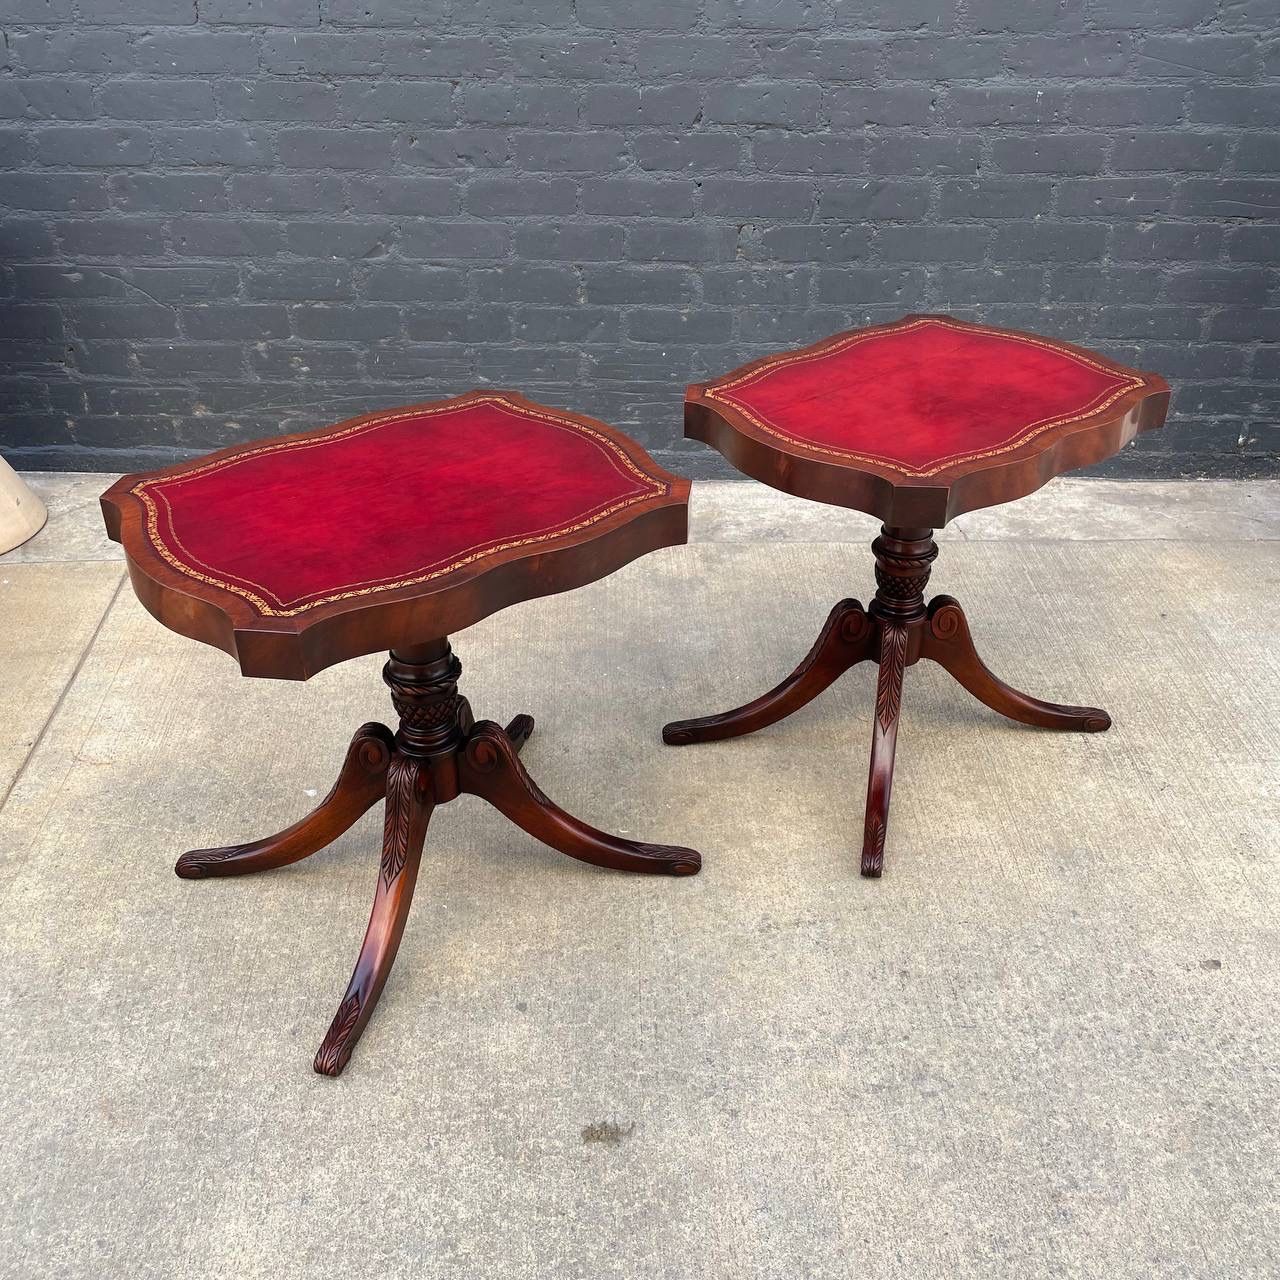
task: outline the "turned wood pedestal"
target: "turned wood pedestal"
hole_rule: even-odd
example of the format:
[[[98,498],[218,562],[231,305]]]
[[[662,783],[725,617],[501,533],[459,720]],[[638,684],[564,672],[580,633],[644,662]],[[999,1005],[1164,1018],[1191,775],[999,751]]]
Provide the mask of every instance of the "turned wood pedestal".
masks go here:
[[[379,801],[386,806],[373,909],[352,977],[313,1064],[318,1073],[335,1077],[344,1069],[388,978],[407,919],[432,812],[464,793],[481,797],[528,834],[580,861],[616,870],[684,876],[698,872],[701,858],[693,849],[633,842],[591,827],[546,798],[519,757],[533,730],[533,718],[520,714],[506,727],[475,719],[458,686],[461,666],[444,636],[518,601],[574,588],[602,577],[642,554],[686,540],[688,482],[663,471],[629,438],[595,420],[544,408],[513,393],[476,393],[446,401],[378,413],[319,431],[234,448],[165,471],[123,477],[102,498],[109,533],[124,545],[134,589],[144,604],[166,627],[233,653],[246,675],[301,679],[345,658],[391,649],[384,671],[399,725],[365,724],[355,733],[333,790],[312,813],[278,834],[252,843],[186,852],[174,868],[186,880],[238,876],[288,865],[322,850]]]
[[[806,348],[767,357],[686,392],[685,434],[717,447],[740,471],[788,493],[871,513],[884,522],[874,546],[877,592],[867,610],[850,598],[834,606],[815,644],[797,669],[770,692],[731,712],[670,723],[662,730],[665,743],[683,745],[736,737],[771,725],[810,701],[849,668],[865,660],[879,663],[861,857],[861,874],[879,878],[883,868],[897,733],[906,669],[925,658],[940,664],[971,694],[1002,715],[1036,727],[1100,732],[1112,723],[1102,709],[1051,704],[1016,691],[988,670],[975,648],[959,602],[941,595],[926,604],[925,591],[938,550],[932,532],[959,514],[1031,493],[1057,473],[1103,459],[1164,420],[1170,395],[1164,380],[1060,341],[933,316],[909,316],[892,324],[840,334]]]

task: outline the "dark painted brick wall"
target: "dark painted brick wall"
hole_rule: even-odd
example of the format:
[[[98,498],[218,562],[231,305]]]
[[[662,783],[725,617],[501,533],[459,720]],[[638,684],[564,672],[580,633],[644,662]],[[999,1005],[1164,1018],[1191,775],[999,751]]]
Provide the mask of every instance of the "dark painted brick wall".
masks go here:
[[[499,384],[621,424],[677,465],[706,471],[706,453],[679,441],[682,385],[769,350],[916,310],[939,310],[1069,337],[1172,377],[1175,418],[1110,466],[1127,474],[1259,474],[1278,469],[1280,396],[1280,0],[359,0],[0,0],[4,63],[0,120],[0,445],[21,465],[125,467],[407,401]]]

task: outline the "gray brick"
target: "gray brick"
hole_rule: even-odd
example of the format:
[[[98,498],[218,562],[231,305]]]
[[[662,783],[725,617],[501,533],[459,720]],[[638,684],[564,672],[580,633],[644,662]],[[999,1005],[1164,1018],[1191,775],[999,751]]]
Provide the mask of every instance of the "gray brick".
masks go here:
[[[579,103],[574,91],[564,86],[541,84],[500,84],[480,83],[466,86],[460,93],[460,117],[467,123],[514,125],[532,125],[559,128],[576,125]]]
[[[1280,85],[1254,86],[1212,85],[1197,85],[1192,90],[1189,116],[1192,121],[1224,125],[1265,127],[1280,124]]]
[[[509,154],[508,136],[504,133],[486,129],[460,129],[456,130],[425,130],[419,133],[408,135],[402,140],[401,157],[406,163],[427,168],[490,168],[505,165]]]
[[[597,223],[558,223],[528,224],[517,228],[515,240],[515,251],[518,258],[575,262],[616,260],[621,256],[625,232],[622,226]]]
[[[624,216],[687,217],[693,213],[695,187],[692,182],[684,180],[669,180],[640,177],[620,176],[615,178],[586,181],[582,189],[582,206],[585,213]]]
[[[1146,84],[1137,86],[1131,85],[1080,86],[1072,92],[1070,103],[1070,119],[1084,125],[1158,125],[1175,123],[1181,118],[1187,93],[1181,86],[1157,86]]]
[[[65,210],[67,211],[105,209],[108,204],[106,179],[103,175],[85,174],[49,174],[30,172],[16,172],[7,175],[0,187],[0,203],[18,209]]]
[[[579,360],[576,352],[557,347],[547,348],[509,348],[502,351],[486,344],[476,352],[477,377],[498,386],[527,386],[539,391],[543,399],[553,403],[572,397],[578,382]]]
[[[1129,54],[1129,38],[1123,34],[1085,35],[1064,40],[1055,35],[1018,37],[1007,41],[1003,54],[1004,69],[1015,75],[1041,76],[1057,78],[1101,78],[1121,75],[1126,71]]]
[[[737,233],[733,228],[694,222],[664,222],[653,221],[634,225],[628,238],[627,257],[634,261],[715,263],[734,258],[737,243]]]
[[[935,294],[944,312],[959,307],[996,302],[1018,302],[1026,298],[1042,296],[1044,272],[1040,268],[1015,266],[960,266],[940,265],[929,270]]]
[[[1232,261],[1255,262],[1274,265],[1277,258],[1277,247],[1280,243],[1280,204],[1274,213],[1276,224],[1257,224],[1232,227],[1227,252]],[[1211,229],[1220,235],[1220,227]]]
[[[138,373],[160,379],[193,376],[204,378],[242,378],[245,372],[245,350],[240,344],[170,343],[150,345],[144,343],[133,345],[132,360]]]
[[[504,306],[455,307],[447,306],[433,306],[428,309],[407,312],[405,324],[407,335],[414,340],[431,342],[464,343],[498,343],[509,341],[512,335],[511,309]]]
[[[51,339],[60,340],[63,335],[63,312],[57,306],[45,304],[10,304],[0,308],[0,338],[7,340]]]
[[[13,266],[15,296],[22,299],[122,297],[129,292],[127,285],[116,271],[64,264],[47,264],[39,265],[18,263]]]
[[[692,301],[696,295],[696,276],[687,269],[663,266],[646,267],[608,266],[587,266],[582,273],[584,291],[587,303],[623,306],[647,304],[676,304]]]
[[[239,273],[236,267],[228,264],[210,265],[162,265],[131,267],[126,274],[135,295],[143,294],[158,302],[210,300],[235,296],[239,289]]]
[[[458,76],[460,67],[477,79],[490,79],[507,73],[512,69],[508,41],[495,35],[448,36],[432,35],[424,36],[398,31],[384,44],[382,73],[395,76],[452,78]],[[368,0],[356,0],[363,5]]]
[[[916,220],[925,218],[930,198],[930,185],[924,181],[896,180],[889,182],[878,180],[836,180],[821,183],[819,194],[818,218],[822,220],[873,221]]]
[[[946,121],[959,126],[980,126],[1003,125],[1024,126],[1062,123],[1068,116],[1069,90],[1036,83],[996,86],[957,86],[950,89],[944,114]]]
[[[515,215],[528,216],[573,213],[577,202],[577,183],[569,178],[484,177],[473,180],[466,192],[465,205],[467,212],[481,217]]]
[[[427,303],[462,301],[465,297],[467,285],[465,272],[459,269],[398,262],[366,268],[361,288],[361,295],[371,301],[397,301]]]
[[[185,307],[181,313],[183,330],[188,338],[222,340],[240,339],[252,342],[272,338],[286,338],[290,336],[288,313],[284,306],[238,303],[234,305],[209,305]]]
[[[459,213],[461,202],[461,187],[454,177],[399,176],[363,175],[349,180],[348,191],[349,207],[356,212],[411,214],[419,216],[449,216]]]
[[[313,76],[379,74],[382,70],[383,38],[375,31],[354,33],[296,33],[265,35],[260,42],[262,68],[271,74]]]
[[[454,122],[453,92],[452,84],[442,81],[417,81],[401,83],[390,82],[380,83],[353,82],[341,85],[338,92],[339,108],[343,116],[350,121],[380,123],[392,121],[450,124]]]
[[[712,124],[781,126],[796,129],[811,128],[817,123],[822,96],[821,88],[815,84],[767,81],[762,83],[741,83],[724,85],[708,96],[704,114],[706,120]]]
[[[450,7],[449,0],[377,0],[376,21],[379,27],[437,27],[443,24],[449,16]],[[346,25],[367,28],[374,13],[370,0],[326,0],[324,15],[326,24],[337,26]]]
[[[1087,174],[1100,172],[1104,165],[1107,140],[1106,135],[1088,135],[1076,133],[1060,135],[1045,134],[1023,137],[1000,137],[993,143],[992,155],[997,168],[1007,173]]]
[[[577,297],[577,281],[573,265],[568,263],[552,266],[542,266],[523,263],[512,263],[493,268],[476,270],[471,274],[476,298],[482,301],[519,301],[549,304],[554,303],[573,303]]]
[[[245,293],[250,299],[266,301],[322,301],[354,298],[354,291],[351,267],[347,264],[328,261],[289,261],[262,267],[250,267],[245,276]]]
[[[189,25],[195,23],[197,16],[195,0],[93,0],[90,19],[97,25],[115,24],[138,25],[154,23],[169,26]]]
[[[261,259],[275,255],[284,248],[284,229],[275,222],[254,221],[238,218],[175,219],[172,225],[173,242],[177,251],[197,257],[250,257]]]
[[[570,37],[527,36],[513,38],[508,47],[513,69],[517,75],[525,77],[610,82],[625,74],[628,54],[622,42],[615,38],[592,36],[578,38]]]
[[[804,218],[812,212],[815,201],[813,183],[801,179],[709,178],[701,183],[703,212],[716,216],[786,219]]]
[[[591,86],[583,91],[582,117],[585,123],[593,125],[628,126],[693,125],[703,113],[704,91],[699,85],[678,83],[669,85],[627,85],[619,84]]]
[[[475,382],[474,364],[468,348],[455,344],[451,345],[431,343],[414,347],[380,345],[369,350],[366,357],[366,363],[370,376],[381,378],[412,378],[417,385],[417,391],[421,391],[424,380],[440,379],[450,395],[458,386],[469,386]]]
[[[1177,28],[1193,26],[1207,16],[1204,0],[1093,0],[1090,17],[1098,26],[1125,29],[1131,28],[1145,31],[1155,28]]]
[[[752,144],[752,154],[756,165],[761,171],[803,174],[830,174],[843,175],[864,171],[866,163],[867,144],[860,138],[832,134],[784,135],[760,135]]]
[[[111,176],[110,185],[114,204],[125,212],[182,211],[210,211],[224,209],[228,206],[224,177],[218,173],[183,174],[128,173]]]
[[[237,174],[229,178],[230,198],[234,207],[256,212],[303,213],[329,212],[342,206],[342,184],[335,176],[320,174]]]
[[[0,258],[11,263],[41,258],[50,258],[54,256],[54,244],[48,225],[43,219],[2,217],[0,221]]]
[[[728,305],[736,308],[753,307],[799,307],[807,304],[811,286],[811,271],[803,268],[753,267],[712,268],[703,273],[704,296],[707,303],[713,305]]]
[[[212,85],[204,80],[135,80],[110,82],[100,89],[100,100],[103,111],[109,116],[129,120],[207,120],[214,115],[214,101]]]
[[[419,223],[405,223],[401,232],[401,251],[406,257],[444,261],[455,259],[493,259],[506,257],[511,248],[511,229],[505,225],[479,222],[455,222],[434,221]]]
[[[825,7],[821,0],[793,0],[787,4],[780,4],[775,0],[718,0],[718,4],[725,12],[725,17],[746,28],[771,30],[776,29],[797,30],[816,29],[822,26],[825,18]]]
[[[641,4],[620,4],[615,0],[576,0],[576,5],[565,4],[584,26],[615,30],[637,30],[686,31],[692,29],[698,19],[697,7],[682,0],[648,0]],[[524,0],[513,0],[517,15],[524,11]]]
[[[642,85],[666,78],[685,79],[696,76],[721,78],[743,73],[758,66],[754,51],[747,41],[738,42],[719,33],[713,36],[685,35],[677,36],[647,35],[636,43],[634,51],[634,67]],[[780,69],[775,74],[786,75],[790,73]]]
[[[129,218],[99,216],[91,219],[55,223],[54,230],[61,252],[67,256],[118,257],[134,258],[163,255],[166,251],[164,222],[152,216]]]
[[[98,28],[91,31],[69,29],[25,32],[16,29],[9,34],[9,50],[15,65],[29,71],[52,72],[76,72],[94,75],[119,74],[131,70],[135,63],[135,49],[132,34]]]
[[[1191,36],[1151,36],[1142,40],[1136,52],[1135,67],[1144,76],[1198,80],[1204,76],[1231,78],[1255,74],[1258,63],[1258,42],[1253,37],[1196,33]]]
[[[1166,178],[1093,178],[1063,181],[1059,184],[1058,213],[1071,216],[1113,216],[1129,217],[1170,212],[1173,203],[1174,189],[1173,180]]]
[[[30,139],[19,129],[10,130],[0,129],[0,167],[7,169],[15,169],[29,160],[32,150]]]
[[[0,83],[0,117],[7,119],[91,119],[96,115],[91,85],[74,80],[44,80],[28,78],[12,78]]]
[[[294,334],[301,339],[359,342],[374,341],[399,335],[401,330],[401,314],[399,308],[383,304],[354,304],[344,302],[335,306],[321,303],[297,305],[288,307],[289,320]]]
[[[512,337],[519,342],[567,343],[617,343],[621,336],[621,315],[616,309],[575,306],[570,308],[522,307],[515,313]]]
[[[297,380],[312,384],[325,381],[348,383],[361,381],[360,352],[331,346],[300,343],[260,342],[248,347],[249,366],[257,377],[278,380]]]
[[[851,326],[850,312],[825,308],[820,310],[808,309],[797,311],[774,309],[749,312],[740,321],[741,340],[745,343],[757,343],[766,351],[812,343]]]
[[[1236,306],[1262,306],[1266,304],[1274,287],[1274,278],[1262,269],[1227,268],[1207,269],[1201,267],[1172,273],[1165,283],[1165,296],[1171,301],[1194,303],[1219,303]]]
[[[593,174],[623,167],[626,161],[626,148],[622,134],[601,132],[569,133],[551,133],[526,132],[516,134],[513,141],[514,156],[519,167],[533,170],[587,172]]]
[[[955,24],[957,0],[835,0],[835,22],[842,25],[881,30],[909,30],[924,27],[935,31],[949,29]]]
[[[396,141],[396,134],[390,130],[369,128],[353,129],[290,128],[280,130],[277,140],[277,151],[281,164],[290,168],[337,169],[348,170],[386,170],[392,166]]]
[[[163,74],[214,74],[222,76],[257,72],[258,66],[257,46],[252,36],[244,33],[163,30],[142,35],[133,46],[134,62],[139,71]]]
[[[671,135],[653,133],[633,135],[630,142],[632,154],[640,168],[651,171],[714,172],[736,169],[742,144],[736,136],[728,134],[693,134]]]
[[[1050,180],[1023,178],[985,178],[979,181],[967,180],[946,181],[939,184],[938,216],[942,218],[1023,219],[1038,217],[1048,211],[1054,189]]]
[[[702,344],[727,342],[730,338],[733,325],[733,312],[729,310],[714,310],[701,307],[686,309],[663,308],[659,309],[634,308],[629,310],[626,325],[628,338],[634,341],[650,343],[669,343],[673,342]]]
[[[977,137],[929,137],[901,136],[890,139],[882,136],[871,144],[868,153],[868,163],[872,172],[878,174],[964,174],[976,172],[979,166],[981,146]]]
[[[1112,154],[1112,168],[1121,171],[1151,172],[1188,171],[1217,171],[1222,167],[1228,148],[1229,138],[1225,135],[1194,133],[1182,130],[1165,130],[1123,135],[1116,139]]]
[[[767,260],[782,262],[833,262],[854,261],[868,256],[871,235],[867,228],[837,225],[829,226],[777,226],[764,231],[760,237],[758,257]]]
[[[316,221],[290,220],[286,229],[286,244],[289,252],[305,258],[331,258],[347,261],[374,259],[385,256],[396,235],[396,226],[387,220],[359,221],[344,217],[340,220]]]
[[[789,79],[813,78],[823,85],[852,81],[872,81],[876,78],[883,45],[878,39],[780,37],[769,40],[758,39],[759,71]],[[731,65],[724,68],[724,74],[732,74],[736,69]],[[732,47],[722,41],[721,46],[731,53]],[[690,71],[698,71],[701,66],[693,66]]]
[[[107,339],[163,338],[177,335],[177,316],[173,307],[157,304],[112,302],[100,303],[78,302],[67,306],[65,313],[71,332],[83,339],[102,338]]]
[[[230,167],[265,167],[271,164],[275,155],[273,135],[267,130],[243,125],[213,125],[151,130],[156,160],[161,165],[176,167],[215,167],[224,165]]]
[[[1200,216],[1238,218],[1239,217],[1280,219],[1280,181],[1229,179],[1190,179],[1181,184],[1175,207],[1180,215],[1193,217]]]
[[[1099,309],[1094,329],[1097,336],[1122,338],[1197,339],[1200,333],[1200,318],[1186,307],[1158,307],[1145,305],[1141,306],[1104,306]]]
[[[1239,139],[1235,154],[1235,163],[1237,170],[1244,173],[1272,175],[1280,173],[1280,135],[1271,132],[1244,135]],[[1177,166],[1188,168],[1197,166]]]
[[[1073,264],[1069,266],[1054,267],[1049,270],[1043,294],[1046,304],[1074,304],[1101,305],[1122,301],[1128,304],[1157,301],[1161,293],[1162,283],[1159,274],[1145,267],[1130,266]],[[1015,298],[1008,301],[1018,302],[1024,299]]]
[[[925,228],[913,226],[895,226],[878,228],[875,237],[876,253],[885,262],[975,262],[984,260],[992,232],[987,227],[976,225],[948,225],[936,224]]]
[[[1011,223],[994,228],[990,257],[991,262],[1023,262],[1094,261],[1102,257],[1106,250],[1108,228],[1103,224],[1071,223],[1055,223],[1031,221]]]
[[[966,0],[966,9],[969,25],[978,33],[1009,32],[1049,32],[1064,38],[1082,30],[1084,19],[1084,0],[1051,0],[1047,3],[1033,4],[1010,4],[1008,0]]]
[[[982,80],[1001,77],[1005,72],[1008,53],[1012,42],[1006,37],[978,37],[941,41],[935,35],[918,38],[904,38],[886,42],[879,74],[885,80],[933,81]]]
[[[1159,221],[1116,226],[1111,237],[1111,256],[1116,262],[1213,261],[1219,257],[1223,242],[1223,229],[1217,226]]]
[[[855,267],[851,268],[824,268],[818,271],[815,296],[819,304],[842,306],[864,305],[870,302],[881,304],[890,302],[900,303],[905,307],[914,307],[923,293],[926,282],[925,271],[917,269]]]
[[[229,81],[219,84],[216,95],[224,114],[232,119],[294,121],[300,120],[327,121],[334,119],[336,111],[336,95],[332,85],[316,81],[303,81],[263,79],[252,81]]]
[[[150,162],[153,152],[151,131],[142,126],[76,127],[49,127],[33,130],[32,137],[36,153],[42,162],[49,165],[62,165],[90,168],[114,168],[120,166],[144,165]]]
[[[926,126],[934,122],[937,105],[937,92],[930,87],[897,85],[877,88],[850,87],[833,90],[827,96],[828,123],[834,129],[860,129],[868,125],[894,127],[899,126]]]

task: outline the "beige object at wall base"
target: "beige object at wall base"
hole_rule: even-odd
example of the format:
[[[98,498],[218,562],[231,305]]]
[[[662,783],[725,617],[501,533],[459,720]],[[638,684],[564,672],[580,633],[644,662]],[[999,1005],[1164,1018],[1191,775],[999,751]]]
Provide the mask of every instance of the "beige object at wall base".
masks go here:
[[[9,551],[27,541],[44,526],[47,519],[47,511],[43,503],[4,460],[0,457],[0,554]]]

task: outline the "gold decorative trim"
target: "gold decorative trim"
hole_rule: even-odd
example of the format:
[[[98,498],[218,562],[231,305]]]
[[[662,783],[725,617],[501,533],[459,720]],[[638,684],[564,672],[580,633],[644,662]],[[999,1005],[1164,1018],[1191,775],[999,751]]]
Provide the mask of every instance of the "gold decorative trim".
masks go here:
[[[293,441],[268,442],[182,472],[139,482],[128,491],[143,503],[148,539],[155,552],[177,571],[193,579],[246,598],[263,616],[291,617],[337,601],[425,583],[509,549],[538,544],[586,528],[631,505],[670,492],[670,486],[641,470],[617,442],[586,424],[545,411],[517,404],[500,395],[489,395],[460,404],[448,402],[379,415],[336,432],[323,430]],[[172,509],[160,486],[178,483],[234,465],[263,454],[316,447],[402,420],[464,410],[479,404],[496,404],[522,417],[532,417],[589,437],[608,452],[611,462],[621,461],[628,472],[648,490],[612,503],[581,520],[497,543],[475,544],[441,567],[396,579],[369,580],[290,608],[267,588],[252,582],[255,591],[213,575],[216,571],[187,551],[172,526]],[[172,539],[181,551],[210,573],[203,573],[173,554],[159,529],[158,496],[169,512]]]
[[[705,398],[720,401],[744,416],[762,431],[804,449],[845,460],[882,466],[910,477],[930,477],[959,464],[1012,452],[1054,427],[1064,426],[1099,413],[1132,390],[1148,385],[1143,377],[1113,370],[1078,352],[1066,349],[1052,341],[987,327],[963,325],[930,316],[898,327],[857,332],[819,351],[802,350],[770,357],[758,367],[729,381],[704,387]],[[935,459],[927,469],[916,468],[878,455],[821,445],[782,430],[736,398],[725,393],[786,365],[827,358],[861,342],[905,332],[928,324],[963,333],[979,333],[1036,346],[1073,360],[1124,384],[1100,401],[1072,414],[1052,416],[1027,425],[1016,438],[998,447]]]

